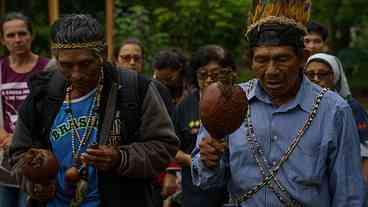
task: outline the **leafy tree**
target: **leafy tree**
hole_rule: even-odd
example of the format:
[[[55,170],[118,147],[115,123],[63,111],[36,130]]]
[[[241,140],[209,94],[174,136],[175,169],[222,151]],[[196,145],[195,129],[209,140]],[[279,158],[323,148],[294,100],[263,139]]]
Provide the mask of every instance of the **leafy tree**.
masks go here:
[[[133,37],[137,38],[142,41],[144,48],[145,52],[145,56],[146,68],[149,68],[150,66],[149,62],[156,51],[163,47],[167,47],[169,45],[168,40],[168,33],[157,31],[155,32],[154,23],[150,17],[149,11],[144,7],[140,5],[136,5],[131,7],[126,10],[122,9],[121,5],[118,0],[116,9],[115,32],[116,30],[115,39],[115,45],[116,49],[120,47],[122,41],[129,37]]]
[[[249,0],[229,0],[225,1],[221,0],[202,0],[204,1],[192,0],[162,1],[153,3],[152,1],[129,1],[129,8],[124,0],[118,0],[116,3],[116,36],[118,40],[127,36],[134,36],[140,38],[143,42],[150,57],[160,49],[169,46],[179,47],[190,53],[199,47],[208,44],[219,44],[229,49],[238,56],[242,53],[245,43],[243,40],[243,29],[245,26],[247,9],[249,6]]]
[[[352,41],[352,29],[356,27],[360,27],[364,25],[364,20],[368,13],[367,7],[368,3],[366,0],[325,0],[321,1],[313,1],[312,12],[312,19],[317,20],[324,23],[328,25],[329,30],[330,34],[330,41],[329,41],[332,51],[338,51],[341,49],[349,47]]]

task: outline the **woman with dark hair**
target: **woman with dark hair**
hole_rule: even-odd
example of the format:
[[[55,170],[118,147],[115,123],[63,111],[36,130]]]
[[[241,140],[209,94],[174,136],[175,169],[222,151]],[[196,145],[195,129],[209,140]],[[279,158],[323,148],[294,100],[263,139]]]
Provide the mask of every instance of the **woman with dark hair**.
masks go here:
[[[194,90],[193,85],[189,84],[187,76],[188,72],[188,61],[187,57],[183,54],[182,50],[178,48],[168,48],[160,51],[158,53],[153,60],[153,67],[154,73],[153,78],[157,80],[167,87],[170,93],[173,104],[176,105],[180,104],[183,99]],[[162,185],[161,196],[165,199],[180,189],[180,176],[176,176],[179,174],[181,168],[176,162],[171,162],[165,172],[165,174],[161,176],[162,178]]]
[[[182,207],[212,207],[221,206],[226,201],[227,195],[226,188],[214,188],[206,190],[203,190],[193,185],[190,166],[191,164],[191,153],[195,146],[197,133],[201,123],[199,115],[199,105],[200,95],[207,86],[217,81],[222,74],[229,74],[228,71],[236,72],[236,66],[230,54],[223,47],[216,45],[207,45],[198,49],[192,56],[190,63],[190,73],[194,84],[199,88],[183,99],[184,100],[178,105],[174,115],[174,122],[177,134],[181,142],[181,147],[176,156],[176,161],[182,165],[182,192],[183,194]]]
[[[174,103],[176,104],[180,103],[183,98],[188,94],[191,88],[186,80],[186,73],[188,73],[188,61],[181,50],[177,48],[169,48],[160,51],[153,59],[153,67],[154,73],[153,77],[159,81],[166,86],[169,90],[172,97]]]

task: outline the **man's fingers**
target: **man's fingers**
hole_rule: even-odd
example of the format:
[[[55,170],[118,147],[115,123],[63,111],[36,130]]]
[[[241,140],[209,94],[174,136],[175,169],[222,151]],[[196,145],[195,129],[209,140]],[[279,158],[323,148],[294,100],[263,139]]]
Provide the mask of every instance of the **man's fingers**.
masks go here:
[[[219,155],[215,154],[209,154],[207,157],[208,160],[211,161],[217,162],[219,159]]]
[[[205,146],[200,146],[200,148],[201,152],[208,153],[216,153],[217,149],[210,145],[203,145]]]
[[[211,139],[210,144],[210,145],[218,151],[222,153],[225,151],[227,144],[224,139]]]
[[[96,155],[98,156],[88,153],[82,153],[81,158],[81,160],[86,162],[89,163],[95,163],[106,162],[104,163],[108,162],[111,162],[111,158],[107,156],[100,156]]]
[[[216,162],[219,160],[219,155],[213,154],[203,154],[203,157],[201,154],[201,158],[207,161]]]
[[[216,167],[217,166],[217,162],[213,161],[206,160],[205,163],[207,167],[212,168]]]
[[[224,139],[216,139],[209,137],[207,137],[202,140],[202,142],[198,145],[208,145],[215,149],[216,150],[222,152],[226,149],[227,144]]]
[[[98,149],[88,148],[86,151],[88,154],[98,156],[107,156],[109,153],[109,151],[105,149],[100,149],[100,148]]]
[[[81,161],[86,163],[91,164],[97,168],[97,169],[102,170],[109,170],[112,165],[113,160],[112,159],[110,156],[106,156],[102,157],[95,156],[88,153],[83,153],[81,156]]]
[[[81,157],[81,161],[85,163],[94,165],[97,169],[104,170],[109,170],[115,167],[118,162],[119,164],[121,157],[121,155],[119,150],[113,147],[104,145],[99,145],[98,148],[88,148],[85,153],[82,153]]]

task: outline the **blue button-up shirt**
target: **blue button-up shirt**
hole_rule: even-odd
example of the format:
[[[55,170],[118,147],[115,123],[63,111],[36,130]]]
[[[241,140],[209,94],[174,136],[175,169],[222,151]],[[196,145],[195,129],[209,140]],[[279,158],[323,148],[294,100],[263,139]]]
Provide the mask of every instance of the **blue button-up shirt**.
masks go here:
[[[363,206],[364,194],[364,188],[362,175],[358,133],[349,105],[334,92],[328,91],[323,97],[316,116],[294,151],[277,173],[277,178],[292,197],[304,206],[317,207],[337,207],[344,206],[348,207]],[[306,119],[313,108],[314,101],[321,91],[320,87],[310,82],[307,78],[303,78],[300,88],[295,98],[280,107],[272,105],[270,98],[261,87],[258,80],[252,80],[253,84],[246,83],[241,85],[244,90],[248,92],[247,96],[251,109],[251,118],[255,131],[257,141],[262,145],[268,163],[271,167],[279,160],[296,136],[298,131],[302,128]],[[193,152],[192,168],[193,182],[197,185],[207,188],[220,185],[227,185],[229,191],[232,196],[236,197],[252,188],[262,180],[262,175],[257,165],[246,136],[248,129],[243,124],[240,128],[226,138],[228,149],[222,156],[216,168],[212,169],[207,168],[200,159],[198,144],[204,137],[209,136],[203,126],[198,134],[197,145]],[[241,203],[241,207],[270,207],[283,206],[272,191],[268,187],[264,187],[250,199]]]

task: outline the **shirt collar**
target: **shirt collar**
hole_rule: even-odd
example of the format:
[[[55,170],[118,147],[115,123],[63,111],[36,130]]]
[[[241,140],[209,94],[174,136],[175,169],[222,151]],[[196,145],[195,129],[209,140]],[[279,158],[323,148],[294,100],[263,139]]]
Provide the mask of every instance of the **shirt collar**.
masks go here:
[[[278,112],[285,112],[295,108],[300,107],[303,111],[310,112],[312,110],[315,98],[319,93],[321,89],[310,81],[304,76],[303,76],[301,85],[295,98],[291,100],[286,104],[282,106],[277,109]],[[244,84],[240,85],[247,94],[248,102],[252,102],[257,100],[267,104],[272,104],[271,99],[262,88],[258,79],[253,79]]]

